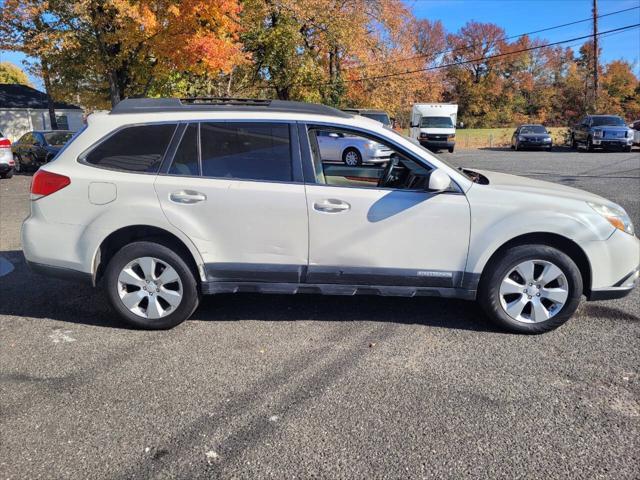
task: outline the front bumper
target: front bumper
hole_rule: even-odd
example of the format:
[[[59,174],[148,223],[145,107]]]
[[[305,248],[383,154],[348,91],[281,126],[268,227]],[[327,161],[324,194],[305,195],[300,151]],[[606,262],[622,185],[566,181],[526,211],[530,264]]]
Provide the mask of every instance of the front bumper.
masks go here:
[[[546,142],[542,141],[523,140],[519,140],[518,143],[521,148],[552,148],[552,145],[553,146],[551,141]]]
[[[426,148],[447,149],[455,147],[455,141],[441,140],[420,139],[419,141],[422,146]]]
[[[637,267],[636,269],[623,277],[611,287],[607,288],[592,289],[588,300],[592,301],[616,299],[623,298],[630,294],[637,285],[640,274],[640,267]]]
[[[638,267],[640,263],[640,241],[636,236],[630,235],[619,230],[615,230],[607,240],[601,241],[593,241],[582,245],[588,258],[591,269],[591,284],[586,294],[588,300],[600,300],[621,298],[629,294],[638,285]]]
[[[616,149],[620,149],[632,146],[633,144],[633,138],[592,138],[592,146],[597,147]]]

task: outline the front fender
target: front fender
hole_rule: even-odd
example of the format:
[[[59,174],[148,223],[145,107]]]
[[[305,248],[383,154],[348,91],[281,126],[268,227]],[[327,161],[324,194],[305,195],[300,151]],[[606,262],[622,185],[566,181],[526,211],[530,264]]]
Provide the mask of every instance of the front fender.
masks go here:
[[[584,216],[559,212],[553,212],[546,210],[525,212],[515,211],[510,214],[491,221],[481,223],[472,219],[470,246],[466,268],[466,272],[481,273],[490,258],[499,248],[515,238],[528,234],[541,233],[558,235],[573,241],[585,251],[590,242],[606,240],[613,232],[614,228],[604,228],[587,220],[591,216],[585,214]]]

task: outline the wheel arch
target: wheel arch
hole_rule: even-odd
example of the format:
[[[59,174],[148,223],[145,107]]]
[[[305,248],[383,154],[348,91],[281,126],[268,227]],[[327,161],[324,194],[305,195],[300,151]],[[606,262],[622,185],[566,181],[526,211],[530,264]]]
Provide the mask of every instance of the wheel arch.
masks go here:
[[[176,235],[163,228],[141,224],[136,224],[123,227],[114,231],[104,238],[100,244],[94,256],[92,272],[94,285],[98,284],[102,278],[106,267],[113,255],[124,246],[132,242],[143,240],[151,240],[164,245],[176,251],[187,263],[192,270],[196,279],[202,280],[204,273],[200,270],[196,255],[183,240]]]
[[[504,251],[515,246],[530,244],[537,244],[549,246],[556,248],[570,257],[576,264],[580,272],[583,282],[583,293],[588,297],[591,291],[592,268],[587,255],[581,247],[575,242],[567,237],[556,233],[540,232],[533,232],[517,236],[505,242],[495,250],[484,265],[479,280],[482,281],[482,279],[489,269],[488,267],[500,257]]]
[[[343,161],[345,156],[348,151],[352,150],[357,152],[361,159],[363,159],[363,155],[361,149],[354,145],[348,145],[342,150],[341,159],[342,157]]]

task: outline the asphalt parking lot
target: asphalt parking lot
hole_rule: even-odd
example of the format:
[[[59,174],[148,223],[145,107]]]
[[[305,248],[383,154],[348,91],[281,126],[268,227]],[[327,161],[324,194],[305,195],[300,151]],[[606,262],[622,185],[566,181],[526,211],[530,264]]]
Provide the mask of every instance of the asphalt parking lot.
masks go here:
[[[640,470],[640,290],[621,300],[583,304],[573,320],[555,332],[533,337],[501,333],[485,322],[474,303],[431,298],[399,298],[230,295],[206,298],[191,320],[171,331],[147,332],[128,329],[111,313],[102,294],[86,287],[32,275],[24,266],[18,228],[28,212],[28,175],[0,181],[0,274],[13,270],[0,278],[0,478],[462,478],[639,478]],[[636,225],[640,225],[640,153],[516,152],[497,150],[462,150],[442,157],[468,167],[520,174],[585,189],[612,199],[627,209]]]

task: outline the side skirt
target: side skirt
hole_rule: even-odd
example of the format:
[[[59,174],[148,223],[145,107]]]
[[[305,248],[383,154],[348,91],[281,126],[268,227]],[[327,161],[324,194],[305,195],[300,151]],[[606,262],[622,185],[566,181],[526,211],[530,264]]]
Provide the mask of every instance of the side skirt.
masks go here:
[[[476,300],[476,290],[463,289],[459,288],[433,287],[398,286],[329,284],[248,282],[222,282],[210,281],[201,283],[202,294],[256,293],[275,294],[311,294],[334,295],[345,295],[349,296],[360,295],[395,296],[405,297],[426,296],[431,296],[447,298],[455,298],[467,300]]]

